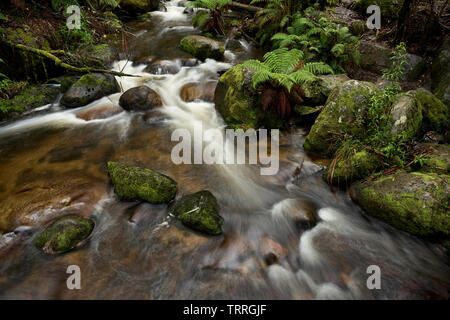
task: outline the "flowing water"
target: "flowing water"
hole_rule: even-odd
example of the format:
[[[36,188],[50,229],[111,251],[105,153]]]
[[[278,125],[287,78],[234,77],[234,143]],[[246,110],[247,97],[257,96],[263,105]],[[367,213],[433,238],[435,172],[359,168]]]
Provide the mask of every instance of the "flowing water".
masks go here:
[[[224,128],[225,124],[212,103],[201,101],[186,103],[180,97],[181,87],[188,83],[217,81],[219,73],[244,59],[259,55],[248,43],[242,42],[244,50],[226,53],[224,61],[209,60],[196,66],[183,67],[180,59],[188,57],[176,47],[184,35],[199,33],[190,24],[191,16],[184,14],[178,0],[167,2],[167,12],[153,12],[151,21],[130,24],[135,30],[128,40],[133,62],[121,61],[115,63],[114,69],[141,76],[117,78],[123,90],[146,84],[161,95],[164,106],[148,114],[122,112],[106,119],[86,121],[76,116],[93,106],[116,107],[121,93],[111,95],[82,108],[62,111],[57,104],[45,107],[50,111],[0,126],[0,228],[4,233],[0,238],[0,298],[79,299],[353,299],[422,299],[447,298],[450,281],[449,259],[440,247],[410,236],[366,215],[353,203],[345,192],[331,190],[321,179],[321,167],[305,155],[302,148],[306,130],[299,128],[281,134],[280,141],[280,170],[276,176],[261,176],[258,165],[175,165],[169,156],[175,143],[170,141],[172,130],[183,127],[193,132],[200,120],[204,128]],[[208,188],[217,198],[224,221],[224,235],[211,237],[190,230],[168,215],[166,205],[118,201],[110,184],[105,165],[111,159],[158,170],[174,178],[179,184],[178,196]],[[82,247],[61,255],[45,255],[34,247],[33,239],[50,220],[69,212],[92,218],[96,225],[89,242]],[[160,75],[145,73],[145,62],[158,60],[179,70],[176,74]],[[82,277],[82,290],[68,290],[66,286],[68,265],[79,265]],[[369,290],[366,284],[369,265],[378,265],[381,271],[381,290]],[[277,252],[280,258],[277,264],[264,258],[268,247]],[[319,223],[297,222],[316,216]]]

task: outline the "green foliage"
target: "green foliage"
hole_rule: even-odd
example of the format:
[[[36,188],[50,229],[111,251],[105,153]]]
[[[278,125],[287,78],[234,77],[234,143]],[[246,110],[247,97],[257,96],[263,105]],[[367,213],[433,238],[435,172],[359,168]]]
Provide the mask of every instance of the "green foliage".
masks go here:
[[[285,87],[289,92],[293,86],[298,84],[300,85],[309,82],[317,81],[315,75],[320,74],[333,73],[331,67],[326,64],[321,62],[307,63],[303,65],[303,59],[304,55],[302,51],[297,49],[290,50],[286,48],[280,48],[265,54],[263,62],[253,59],[245,61],[243,65],[255,71],[252,79],[253,85],[256,89],[260,84],[267,82],[273,83],[277,86]]]
[[[80,29],[68,29],[66,23],[63,23],[60,27],[60,32],[64,43],[66,47],[70,49],[74,49],[80,45],[89,45],[93,43],[94,39],[94,35],[89,26],[89,21],[87,20],[85,15],[81,11],[81,25]],[[65,16],[68,16],[67,13],[64,13]]]
[[[347,27],[342,27],[319,14],[314,8],[309,8],[302,13],[296,13],[293,18],[292,25],[286,28],[286,33],[278,33],[271,37],[274,48],[283,48],[283,47],[299,49],[305,53],[304,61],[321,61],[327,63],[337,72],[344,73],[343,65],[350,59],[354,64],[360,64],[360,55],[357,48],[359,43],[358,38],[352,35]]]
[[[71,5],[79,5],[79,2],[76,0],[51,0],[51,2],[50,4],[53,10],[57,12],[61,11],[61,10],[66,8],[70,6]]]
[[[205,10],[198,10],[192,21],[194,26],[199,27],[203,29],[208,32],[219,34],[224,34],[223,25],[223,21],[222,14],[226,7],[232,0],[195,0],[187,3],[185,7],[194,8],[202,8]]]

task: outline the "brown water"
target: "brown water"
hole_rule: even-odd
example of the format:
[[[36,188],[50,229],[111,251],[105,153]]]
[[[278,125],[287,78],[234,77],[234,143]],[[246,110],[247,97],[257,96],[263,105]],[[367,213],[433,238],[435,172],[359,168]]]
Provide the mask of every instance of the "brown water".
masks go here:
[[[49,112],[4,125],[0,129],[0,229],[5,233],[0,238],[0,298],[5,299],[188,299],[405,299],[446,298],[450,282],[449,260],[440,247],[410,236],[366,215],[353,203],[345,192],[332,192],[321,178],[320,168],[305,155],[302,148],[305,132],[301,127],[282,134],[280,140],[280,170],[276,176],[261,176],[257,165],[174,165],[169,156],[175,143],[169,139],[174,128],[186,128],[192,131],[201,120],[204,128],[221,128],[225,125],[211,103],[199,101],[186,103],[179,98],[180,89],[185,83],[217,80],[219,72],[244,59],[259,54],[245,43],[246,50],[227,54],[224,62],[209,60],[195,67],[183,68],[175,75],[153,75],[143,72],[145,64],[118,62],[114,67],[143,77],[118,79],[124,89],[143,84],[150,86],[162,96],[164,107],[145,117],[141,114],[123,112],[106,119],[85,121],[75,115],[94,106],[116,106],[120,93],[74,110],[60,110],[56,104]],[[225,222],[223,235],[212,237],[196,233],[169,216],[165,205],[118,201],[108,178],[105,164],[109,159],[158,170],[174,178],[179,184],[178,196],[208,188],[216,196]],[[186,55],[177,49],[178,40],[185,35],[198,32],[190,26],[190,19],[174,1],[168,2],[168,12],[154,12],[152,22],[131,24],[136,28],[135,35],[128,38],[133,61],[166,60],[175,65]],[[92,237],[83,247],[61,255],[45,255],[33,246],[33,239],[50,220],[69,212],[92,218],[96,224]],[[82,290],[68,290],[66,268],[73,263],[81,268]],[[381,269],[381,290],[369,290],[366,285],[368,265],[378,265]],[[279,253],[280,261],[271,265],[264,257],[267,246]],[[318,216],[318,224],[295,223],[300,218]]]

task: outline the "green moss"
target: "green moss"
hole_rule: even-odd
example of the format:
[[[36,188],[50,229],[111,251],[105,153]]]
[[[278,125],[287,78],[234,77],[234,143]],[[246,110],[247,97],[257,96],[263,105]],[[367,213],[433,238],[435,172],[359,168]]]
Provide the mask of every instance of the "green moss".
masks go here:
[[[430,131],[428,130],[443,132],[449,128],[449,119],[450,113],[449,106],[447,106],[440,100],[430,92],[428,90],[421,88],[410,92],[410,94],[414,95],[416,99],[418,104],[420,104],[423,116],[422,131]]]
[[[200,60],[204,60],[210,58],[218,60],[222,58],[225,51],[225,47],[220,45],[214,40],[205,37],[199,36],[193,35],[195,36],[187,36],[180,40],[180,49],[191,54]]]
[[[212,235],[218,235],[222,233],[223,220],[219,215],[217,202],[213,194],[205,189],[194,194],[184,196],[174,204],[170,211],[171,214],[175,216],[184,224],[192,229]]]
[[[450,234],[450,217],[448,213],[449,194],[450,190],[447,180],[450,176],[416,172],[410,173],[401,171],[392,175],[381,178],[371,182],[362,183],[358,183],[352,186],[351,192],[352,198],[360,204],[368,214],[375,216],[400,229],[419,236],[436,239],[447,238]]]
[[[64,252],[73,248],[88,237],[91,233],[95,225],[92,220],[83,218],[75,215],[68,215],[58,219],[49,226],[41,233],[36,238],[34,242],[35,246],[46,253],[51,254]]]
[[[306,151],[315,153],[324,156],[332,156],[336,150],[340,147],[340,143],[334,143],[332,139],[336,137],[330,131],[349,134],[355,137],[361,137],[366,133],[363,126],[368,107],[369,96],[378,88],[372,83],[354,80],[348,80],[341,86],[334,89],[329,96],[324,108],[317,118],[308,135],[303,146]]]
[[[393,105],[390,113],[391,131],[392,135],[399,141],[408,141],[419,134],[422,123],[423,116],[422,115],[422,106],[417,101],[412,92],[408,92],[399,94],[393,103]]]
[[[421,172],[442,173],[446,174],[450,172],[450,148],[448,145],[444,145],[428,144],[431,149],[431,153],[425,155],[423,159],[423,164],[420,170]]]
[[[153,204],[166,203],[174,198],[177,190],[177,183],[169,177],[150,169],[138,167],[130,167],[118,162],[108,162],[107,165],[109,174],[114,185],[116,192],[121,200],[143,200]]]

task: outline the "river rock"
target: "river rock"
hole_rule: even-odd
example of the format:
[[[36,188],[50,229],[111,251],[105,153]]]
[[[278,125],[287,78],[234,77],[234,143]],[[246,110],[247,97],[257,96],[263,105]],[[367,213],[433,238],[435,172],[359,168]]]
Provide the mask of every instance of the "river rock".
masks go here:
[[[198,99],[209,102],[214,102],[214,95],[217,84],[217,81],[211,81],[206,83],[189,83],[185,85],[181,88],[180,95],[183,101],[187,102],[191,102]]]
[[[83,76],[66,91],[61,99],[60,103],[69,108],[74,108],[86,105],[100,98],[120,91],[119,86],[114,76],[109,74],[91,73]]]
[[[447,144],[423,144],[430,149],[430,153],[427,153],[424,157],[423,165],[420,170],[421,172],[425,172],[443,174],[449,174],[450,170],[450,146]]]
[[[261,254],[264,258],[267,264],[270,265],[278,262],[286,257],[288,253],[288,250],[278,242],[267,236],[264,236],[260,241],[259,245],[259,249]]]
[[[121,8],[127,12],[136,14],[137,13],[145,13],[149,11],[158,10],[160,4],[160,0],[119,0],[118,2]]]
[[[37,248],[41,249],[44,253],[51,254],[55,254],[65,252],[77,246],[82,245],[89,236],[94,228],[94,223],[92,220],[83,218],[75,215],[68,215],[57,219],[51,224],[41,233],[35,238],[34,243]]]
[[[167,203],[174,198],[177,190],[177,183],[169,177],[153,170],[134,166],[127,166],[121,163],[111,161],[107,163],[108,171],[117,194],[121,200],[143,200],[153,204]]]
[[[432,70],[431,74],[432,80],[432,90],[435,95],[440,99],[448,106],[450,105],[450,45],[450,37],[447,37],[443,44],[432,61]]]
[[[120,106],[116,105],[96,105],[98,106],[93,106],[80,112],[77,114],[77,118],[87,121],[99,119],[103,119],[108,118],[114,115],[121,113],[123,110]]]
[[[422,112],[423,119],[422,120],[422,131],[435,130],[439,132],[444,132],[448,130],[449,126],[450,108],[449,104],[445,105],[443,102],[430,92],[424,88],[420,88],[409,92],[409,94],[413,95],[416,99],[417,104],[419,105]]]
[[[361,66],[362,68],[379,74],[386,70],[391,68],[392,64],[391,58],[392,54],[392,49],[383,46],[372,41],[361,41],[359,48],[361,55]],[[404,81],[414,81],[423,73],[426,65],[424,59],[414,54],[407,53],[407,61],[404,67],[404,73],[400,80]]]
[[[408,92],[409,93],[401,93],[394,101],[389,115],[389,119],[391,126],[391,134],[401,140],[405,142],[418,135],[422,122],[422,112],[421,105],[418,104],[414,96]]]
[[[277,114],[271,110],[263,111],[260,105],[260,96],[257,90],[253,89],[252,80],[253,72],[249,69],[240,64],[235,66],[226,72],[220,77],[215,91],[214,100],[216,108],[230,127],[237,127],[245,130],[249,128],[258,128],[261,126],[265,126],[269,128],[278,128],[282,126],[283,122]]]
[[[203,60],[210,58],[217,60],[220,60],[223,56],[225,51],[225,47],[217,41],[203,36],[195,35],[191,35],[183,38],[180,42],[180,49],[186,52],[191,54],[198,59]]]
[[[147,86],[143,85],[144,86],[135,87],[128,90],[120,97],[119,103],[121,107],[125,110],[130,111],[148,111],[154,108],[162,106],[162,101],[159,95],[152,89]]]
[[[322,178],[327,182],[330,182],[336,185],[343,186],[349,185],[352,181],[356,181],[364,178],[370,175],[380,168],[381,164],[380,160],[377,155],[368,152],[364,150],[360,151],[352,150],[349,156],[335,158],[325,171]],[[335,152],[338,154],[341,152]],[[333,168],[334,161],[335,163]]]
[[[437,239],[442,238],[449,238],[450,234],[450,217],[448,213],[448,196],[450,193],[450,186],[448,183],[449,176],[430,173],[425,173],[400,171],[393,174],[379,178],[374,181],[369,181],[352,185],[351,190],[351,197],[355,201],[369,214],[381,219],[397,228],[418,236]]]
[[[169,212],[176,217],[185,225],[195,230],[212,235],[218,235],[222,233],[223,218],[218,213],[218,207],[216,199],[212,193],[206,190],[203,190],[196,193],[184,196],[180,199],[170,208]]]
[[[306,83],[302,85],[302,88],[305,93],[304,99],[306,104],[319,105],[323,105],[334,88],[342,86],[342,84],[351,79],[344,75],[319,75],[317,81],[311,82]]]
[[[354,80],[348,80],[341,86],[334,89],[328,98],[323,110],[319,115],[306,138],[304,145],[304,149],[309,152],[315,153],[324,156],[331,156],[339,145],[330,140],[336,137],[330,131],[330,130],[342,133],[347,133],[357,137],[366,134],[363,125],[368,107],[369,98],[373,92],[378,89],[373,83]]]

